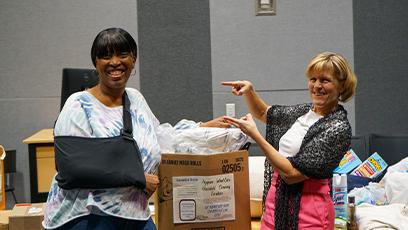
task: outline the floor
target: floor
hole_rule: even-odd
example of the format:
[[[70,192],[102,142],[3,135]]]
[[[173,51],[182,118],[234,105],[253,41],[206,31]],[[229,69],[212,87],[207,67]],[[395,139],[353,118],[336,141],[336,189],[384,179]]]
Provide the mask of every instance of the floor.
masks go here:
[[[251,230],[259,230],[261,225],[260,223],[260,219],[252,219],[251,226]]]

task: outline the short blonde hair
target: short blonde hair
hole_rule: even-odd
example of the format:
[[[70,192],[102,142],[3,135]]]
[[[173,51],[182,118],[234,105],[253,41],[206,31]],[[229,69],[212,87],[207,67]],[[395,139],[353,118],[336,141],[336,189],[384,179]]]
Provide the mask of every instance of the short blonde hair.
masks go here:
[[[339,97],[339,101],[344,102],[348,101],[354,96],[356,88],[357,83],[357,79],[349,64],[345,58],[341,55],[336,53],[330,52],[324,52],[319,54],[312,59],[308,65],[306,69],[306,75],[310,78],[314,74],[318,73],[327,72],[333,75],[343,86],[343,90]]]

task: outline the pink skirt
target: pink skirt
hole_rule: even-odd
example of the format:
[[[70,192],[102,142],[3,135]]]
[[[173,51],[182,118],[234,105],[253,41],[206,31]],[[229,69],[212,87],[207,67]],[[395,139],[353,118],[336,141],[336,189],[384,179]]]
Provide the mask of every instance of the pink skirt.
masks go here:
[[[317,179],[306,179],[304,182],[299,213],[298,224],[298,229],[319,230],[334,229],[334,206],[330,194],[329,179],[315,180]],[[262,217],[261,230],[265,230],[274,229],[275,202],[276,182],[278,175],[277,171],[274,171],[271,187],[269,189],[265,203],[265,211]],[[279,212],[279,206],[276,211]]]

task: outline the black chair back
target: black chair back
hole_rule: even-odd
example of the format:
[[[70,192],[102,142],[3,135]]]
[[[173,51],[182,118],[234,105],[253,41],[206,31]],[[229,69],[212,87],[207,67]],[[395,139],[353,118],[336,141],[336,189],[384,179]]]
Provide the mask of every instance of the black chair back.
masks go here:
[[[4,172],[5,174],[10,173],[15,173],[16,171],[16,150],[6,150],[6,156],[4,160]]]
[[[365,136],[352,136],[351,140],[351,144],[350,148],[355,152],[360,159],[362,161],[363,161],[369,157],[367,139]]]
[[[397,136],[385,135],[371,134],[369,137],[369,154],[376,152],[383,158],[386,163],[390,166],[397,163],[408,156],[408,136]]]

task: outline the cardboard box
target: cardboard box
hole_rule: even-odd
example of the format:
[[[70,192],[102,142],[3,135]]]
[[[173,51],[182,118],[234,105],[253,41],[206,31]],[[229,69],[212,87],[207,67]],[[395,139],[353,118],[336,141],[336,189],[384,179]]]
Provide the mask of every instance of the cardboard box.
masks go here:
[[[158,216],[157,227],[161,230],[188,230],[251,230],[250,202],[248,160],[248,151],[232,152],[206,155],[188,154],[162,154],[161,164],[159,170],[160,184],[158,190],[158,201],[156,207]]]
[[[19,204],[15,205],[9,217],[9,230],[43,230],[42,223],[44,217],[45,203],[37,203],[35,204],[27,204],[23,205]]]
[[[11,213],[11,210],[1,210],[0,213],[0,230],[8,230],[9,228],[9,217]]]

